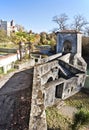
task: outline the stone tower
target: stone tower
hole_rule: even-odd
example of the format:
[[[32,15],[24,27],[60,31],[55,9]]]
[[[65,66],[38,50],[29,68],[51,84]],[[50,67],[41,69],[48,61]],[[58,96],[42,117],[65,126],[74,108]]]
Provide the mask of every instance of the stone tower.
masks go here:
[[[74,30],[64,30],[60,32],[57,32],[57,53],[68,54],[66,53],[79,54],[77,55],[81,57],[82,47],[81,40],[82,42],[82,33],[80,32],[78,32]]]

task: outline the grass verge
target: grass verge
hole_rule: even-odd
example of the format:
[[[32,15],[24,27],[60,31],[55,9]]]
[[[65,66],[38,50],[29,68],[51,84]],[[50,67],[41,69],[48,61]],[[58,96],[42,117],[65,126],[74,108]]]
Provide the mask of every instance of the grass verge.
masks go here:
[[[71,106],[78,108],[82,108],[89,109],[89,95],[85,93],[81,92],[78,93],[71,97],[65,100],[65,103],[70,106]]]
[[[60,114],[57,108],[53,107],[48,107],[46,110],[46,116],[47,120],[48,130],[67,130],[68,129],[69,130],[69,126],[71,123],[69,119]]]

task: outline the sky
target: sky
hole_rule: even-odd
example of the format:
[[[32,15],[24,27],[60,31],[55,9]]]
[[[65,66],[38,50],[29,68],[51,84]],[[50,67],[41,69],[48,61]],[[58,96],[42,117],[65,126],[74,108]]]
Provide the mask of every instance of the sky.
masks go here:
[[[57,24],[52,21],[53,17],[60,14],[64,13],[69,16],[69,21],[73,22],[73,17],[76,15],[80,14],[81,15],[87,19],[88,22],[89,20],[89,0],[0,0],[0,19],[7,21],[11,21],[13,19],[16,24],[19,24],[25,27],[26,30],[32,30],[34,32],[39,33],[44,31],[47,32],[51,32],[53,29],[58,27]]]

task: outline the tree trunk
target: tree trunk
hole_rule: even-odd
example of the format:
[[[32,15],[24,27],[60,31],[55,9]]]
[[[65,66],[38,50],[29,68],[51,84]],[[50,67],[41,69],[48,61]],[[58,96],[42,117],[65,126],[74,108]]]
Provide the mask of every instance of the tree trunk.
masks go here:
[[[22,61],[22,46],[20,41],[19,44],[19,49],[20,57],[20,61]]]

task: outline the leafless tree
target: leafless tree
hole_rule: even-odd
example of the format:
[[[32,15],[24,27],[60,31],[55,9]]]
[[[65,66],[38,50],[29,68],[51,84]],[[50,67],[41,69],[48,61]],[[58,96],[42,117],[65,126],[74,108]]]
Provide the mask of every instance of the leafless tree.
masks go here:
[[[85,18],[81,15],[75,15],[74,18],[73,24],[71,24],[71,28],[78,31],[83,31],[84,27],[88,24],[89,24]]]
[[[18,24],[14,25],[16,26],[18,31],[23,31],[21,32],[25,31],[25,30],[24,26]]]
[[[89,36],[89,26],[86,26],[84,31],[85,35]]]
[[[58,24],[59,27],[57,28],[60,30],[65,30],[67,28],[67,24],[66,23],[68,19],[68,16],[64,13],[58,16],[55,16],[53,17],[53,21]]]

